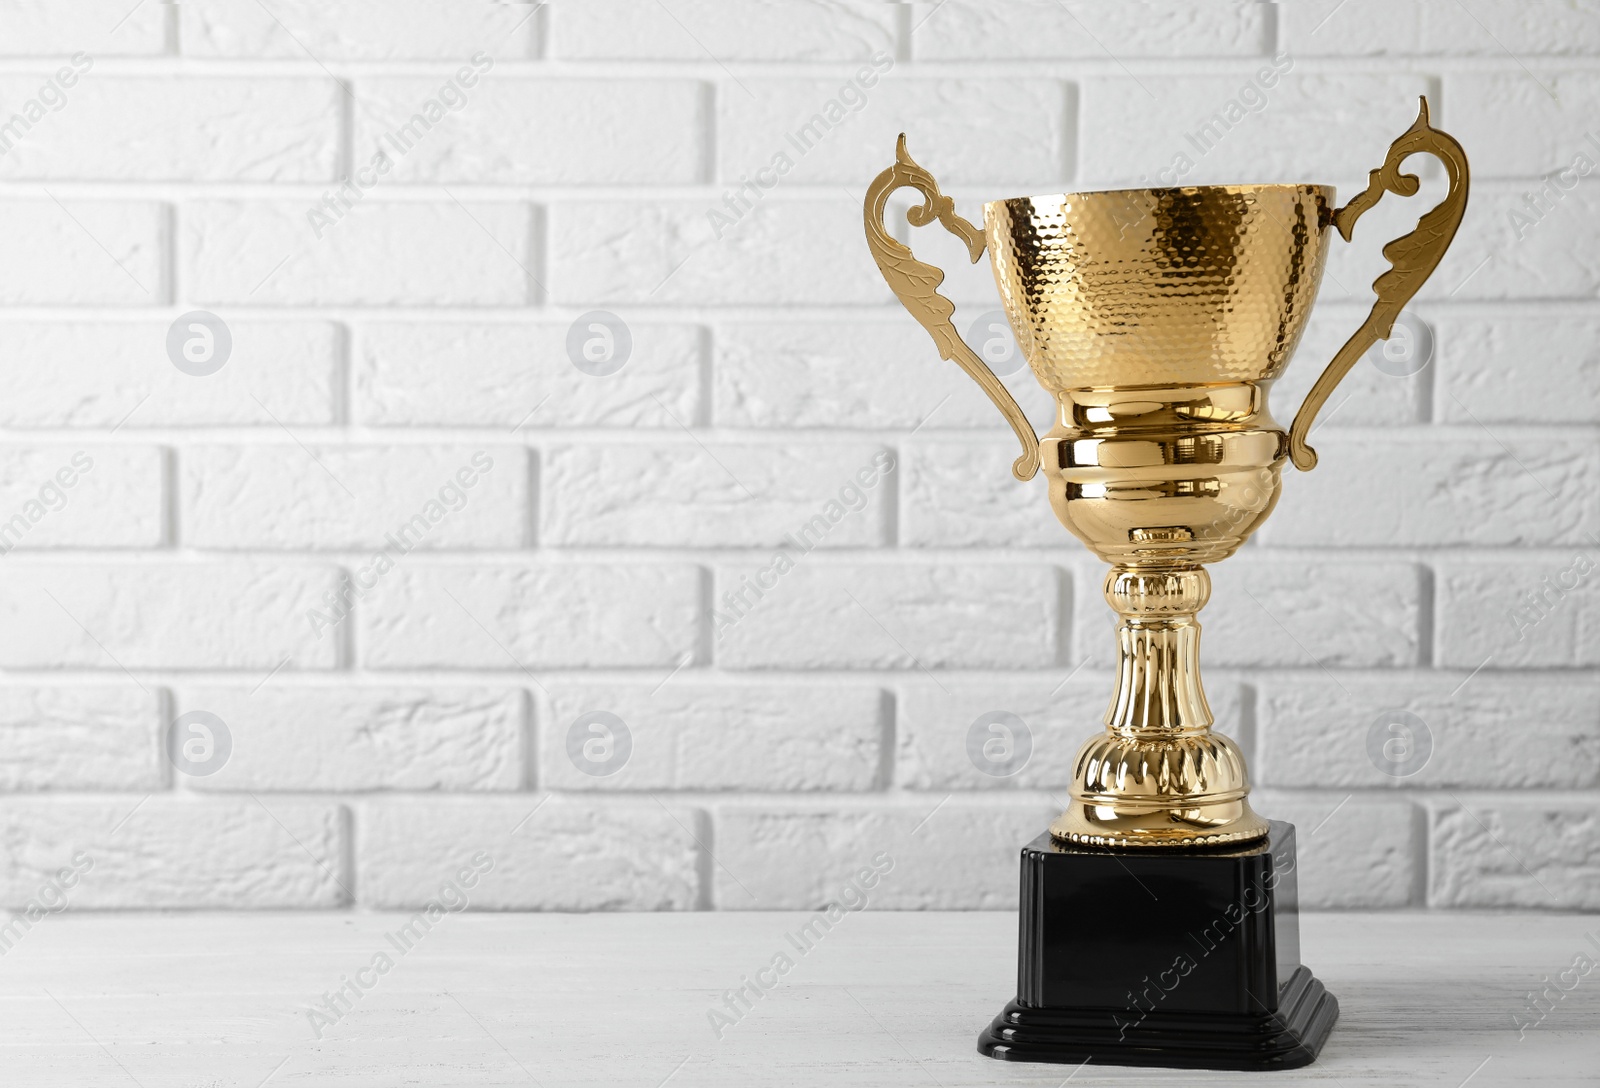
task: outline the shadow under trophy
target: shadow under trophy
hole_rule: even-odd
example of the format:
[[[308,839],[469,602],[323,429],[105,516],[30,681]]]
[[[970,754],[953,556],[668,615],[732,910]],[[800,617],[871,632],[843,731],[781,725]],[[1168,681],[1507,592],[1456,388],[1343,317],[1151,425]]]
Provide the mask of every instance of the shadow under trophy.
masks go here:
[[[1198,671],[1199,612],[1211,593],[1205,565],[1231,556],[1274,509],[1286,459],[1305,472],[1318,462],[1306,440],[1317,414],[1344,375],[1391,327],[1450,246],[1466,207],[1470,171],[1460,144],[1431,126],[1425,97],[1417,117],[1353,201],[1336,210],[1330,185],[1278,184],[1118,190],[1016,198],[986,203],[983,230],[966,221],[899,140],[895,164],[873,180],[865,200],[865,228],[872,253],[889,286],[940,348],[982,386],[1022,443],[1012,473],[1026,481],[1042,466],[1058,520],[1108,565],[1103,595],[1117,615],[1117,685],[1100,733],[1084,743],[1075,760],[1069,808],[1022,850],[1018,995],[978,1038],[981,1053],[1008,1060],[1245,1069],[1288,1068],[1313,1062],[1338,1016],[1337,1001],[1299,960],[1294,828],[1253,812],[1243,754],[1213,723]],[[1358,219],[1387,193],[1414,196],[1420,182],[1399,167],[1418,152],[1438,158],[1448,175],[1447,196],[1382,253],[1391,267],[1373,283],[1378,301],[1309,392],[1286,433],[1268,411],[1268,391],[1294,353],[1318,290],[1334,228],[1347,242]],[[1011,327],[1038,381],[1057,400],[1054,426],[1041,440],[1006,388],[955,331],[939,268],[917,261],[884,227],[888,197],[903,186],[922,194],[906,216],[915,227],[937,221],[962,240],[975,263],[986,249]]]

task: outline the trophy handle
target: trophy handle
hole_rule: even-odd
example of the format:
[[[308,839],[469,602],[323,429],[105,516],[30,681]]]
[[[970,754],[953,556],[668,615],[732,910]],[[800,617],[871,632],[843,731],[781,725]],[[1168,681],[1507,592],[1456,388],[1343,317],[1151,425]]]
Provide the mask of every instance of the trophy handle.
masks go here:
[[[925,202],[908,210],[907,220],[918,227],[935,219],[964,242],[975,264],[987,247],[983,232],[955,212],[952,199],[941,194],[934,177],[909,157],[903,132],[898,138],[895,165],[881,173],[869,186],[863,210],[868,244],[883,277],[909,313],[931,334],[943,359],[956,361],[982,388],[1011,425],[1024,451],[1011,466],[1014,477],[1024,481],[1033,478],[1040,465],[1040,444],[1031,424],[1008,390],[954,328],[951,319],[955,306],[936,290],[946,276],[939,268],[915,260],[909,248],[890,235],[884,226],[887,198],[898,187],[912,187],[922,194]]]
[[[1392,144],[1382,167],[1369,173],[1369,186],[1333,215],[1333,224],[1345,240],[1349,242],[1356,221],[1388,192],[1410,197],[1419,190],[1417,175],[1399,173],[1402,160],[1415,153],[1431,154],[1443,163],[1449,175],[1449,189],[1442,202],[1422,216],[1415,230],[1387,244],[1381,251],[1392,267],[1373,282],[1378,298],[1363,324],[1342,347],[1304,399],[1289,431],[1290,455],[1297,469],[1308,471],[1317,465],[1317,456],[1306,440],[1317,414],[1340,381],[1376,341],[1389,338],[1395,320],[1439,264],[1455,236],[1467,204],[1470,171],[1464,150],[1454,138],[1430,126],[1427,99],[1421,96],[1419,114],[1412,127]]]

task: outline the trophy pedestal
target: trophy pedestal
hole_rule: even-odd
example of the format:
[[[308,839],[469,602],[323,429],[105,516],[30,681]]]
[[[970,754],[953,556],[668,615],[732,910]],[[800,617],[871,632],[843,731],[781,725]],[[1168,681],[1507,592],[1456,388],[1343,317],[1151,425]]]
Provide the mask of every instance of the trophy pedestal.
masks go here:
[[[1018,995],[979,1037],[979,1052],[1003,1060],[1249,1070],[1298,1067],[1314,1061],[1338,1016],[1338,1002],[1299,960],[1294,827],[1274,820],[1267,838],[1234,849],[1099,849],[1063,845],[1044,833],[1022,850]]]

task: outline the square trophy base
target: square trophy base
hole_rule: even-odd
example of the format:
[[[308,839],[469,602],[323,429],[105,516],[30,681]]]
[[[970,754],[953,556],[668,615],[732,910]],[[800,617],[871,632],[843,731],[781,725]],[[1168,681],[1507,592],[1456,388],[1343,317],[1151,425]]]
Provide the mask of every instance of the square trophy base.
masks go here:
[[[1080,848],[1056,843],[1046,832],[1022,849],[1018,995],[978,1038],[979,1053],[1004,1060],[1247,1070],[1301,1067],[1314,1061],[1338,1016],[1338,1002],[1299,960],[1294,827],[1274,820],[1267,838],[1240,848],[1177,850]]]

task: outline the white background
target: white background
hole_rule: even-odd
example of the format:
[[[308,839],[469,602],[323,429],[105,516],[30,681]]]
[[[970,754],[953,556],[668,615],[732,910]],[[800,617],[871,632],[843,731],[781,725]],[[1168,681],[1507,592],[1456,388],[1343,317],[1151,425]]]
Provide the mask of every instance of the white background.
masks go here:
[[[49,98],[0,156],[1,523],[21,515],[0,587],[0,903],[18,908],[76,854],[94,859],[73,907],[416,907],[480,848],[497,860],[472,905],[492,909],[814,908],[880,850],[898,862],[875,907],[988,908],[1015,905],[1016,852],[1061,806],[1073,752],[1101,721],[1111,646],[1100,568],[1050,515],[1041,481],[1011,481],[1012,436],[992,407],[893,302],[863,244],[859,200],[902,132],[970,218],[988,198],[1121,184],[1318,181],[1353,195],[1428,94],[1435,123],[1465,144],[1475,175],[1465,226],[1413,311],[1434,334],[1427,366],[1402,378],[1363,362],[1330,403],[1315,474],[1287,472],[1283,501],[1256,541],[1216,570],[1202,656],[1217,723],[1248,750],[1259,811],[1300,825],[1304,902],[1315,907],[1600,908],[1598,610],[1587,572],[1597,544],[1600,230],[1589,163],[1600,160],[1600,11],[1593,3],[1367,0],[1315,3],[895,3],[565,0],[552,4],[81,1],[9,4],[0,15],[0,118]],[[1313,327],[1275,398],[1282,421],[1368,305],[1382,243],[1406,230],[1443,190],[1432,163],[1422,197],[1386,200],[1332,258]],[[898,466],[757,604],[728,626],[713,611],[884,450]],[[482,451],[493,465],[341,618],[325,601]],[[1025,722],[1032,759],[1011,777],[985,775],[966,755],[969,726],[992,710]],[[613,774],[588,775],[567,754],[572,724],[599,710],[625,722],[632,750]],[[184,374],[167,351],[169,329],[194,310],[214,314],[233,343],[215,374]],[[632,350],[613,375],[585,374],[568,352],[569,329],[592,310],[626,326]],[[1402,710],[1423,722],[1432,754],[1420,772],[1397,778],[1369,757],[1369,733]],[[168,726],[193,710],[221,718],[232,749],[189,776],[166,758]],[[920,232],[918,254],[947,264],[963,330],[997,305],[987,268],[958,269],[955,243]],[[450,111],[401,155],[381,140],[454,80]],[[781,151],[793,166],[730,224],[710,214]],[[335,217],[310,215],[381,147],[391,168]],[[855,108],[802,155],[787,138],[832,100]],[[1201,156],[1188,136],[1243,95],[1252,109]],[[1547,580],[1568,582],[1531,625],[1514,610]],[[1037,419],[1050,408],[1024,369],[1007,379]],[[93,464],[58,492],[47,487],[81,450]]]

